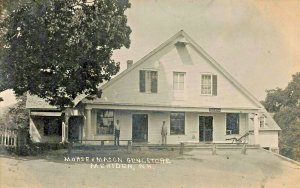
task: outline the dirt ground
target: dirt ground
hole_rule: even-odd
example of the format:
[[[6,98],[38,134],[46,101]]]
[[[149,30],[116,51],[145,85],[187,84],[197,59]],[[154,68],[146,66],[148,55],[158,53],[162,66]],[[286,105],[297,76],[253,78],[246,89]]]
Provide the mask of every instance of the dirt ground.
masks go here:
[[[157,188],[164,187],[162,188],[210,187],[231,187],[244,187],[273,188],[282,187],[295,188],[300,187],[300,165],[295,164],[284,160],[266,151],[257,149],[248,150],[246,155],[242,155],[239,150],[221,150],[217,151],[217,155],[212,155],[210,150],[194,150],[186,151],[183,155],[179,155],[178,151],[160,150],[148,150],[134,151],[129,155],[126,150],[118,149],[120,150],[102,151],[86,151],[78,150],[68,154],[68,150],[62,150],[50,152],[42,155],[31,157],[18,157],[0,154],[0,188],[13,187],[50,187],[96,187],[104,188],[109,187],[136,188],[146,187]]]

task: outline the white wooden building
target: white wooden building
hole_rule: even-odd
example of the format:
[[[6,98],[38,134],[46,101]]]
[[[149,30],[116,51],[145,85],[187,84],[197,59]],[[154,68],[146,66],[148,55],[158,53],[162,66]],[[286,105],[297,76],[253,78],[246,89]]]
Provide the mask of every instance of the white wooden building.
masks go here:
[[[93,100],[89,100],[81,96],[77,99],[75,108],[66,110],[66,115],[70,117],[68,125],[61,125],[61,112],[57,108],[47,105],[43,100],[33,96],[28,96],[27,106],[30,110],[30,129],[31,139],[36,142],[58,142],[70,140],[113,140],[113,122],[120,120],[121,139],[152,144],[161,144],[161,130],[162,122],[165,121],[168,128],[167,144],[177,144],[182,141],[205,142],[221,142],[234,137],[238,138],[250,132],[249,136],[244,138],[250,144],[258,144],[263,147],[278,150],[278,135],[280,128],[256,98],[254,97],[240,84],[218,63],[183,31],[179,32],[137,62],[128,61],[128,68],[101,87],[103,93],[101,97]],[[89,141],[88,144],[99,144],[99,141]]]

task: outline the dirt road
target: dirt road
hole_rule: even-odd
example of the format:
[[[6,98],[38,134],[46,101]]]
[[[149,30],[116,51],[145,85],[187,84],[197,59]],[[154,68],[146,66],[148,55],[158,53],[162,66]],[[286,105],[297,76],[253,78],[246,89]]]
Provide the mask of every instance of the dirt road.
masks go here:
[[[238,151],[218,151],[218,155],[212,155],[210,151],[193,150],[182,156],[171,156],[171,158],[159,155],[141,155],[138,153],[131,156],[122,156],[117,153],[106,157],[102,155],[89,155],[88,152],[83,155],[74,153],[70,155],[63,153],[54,156],[48,155],[41,157],[27,157],[17,158],[4,155],[0,156],[0,176],[1,188],[10,187],[47,187],[51,188],[56,187],[120,187],[124,188],[147,187],[155,188],[182,187],[253,187],[263,188],[270,187],[274,188],[281,187],[288,187],[295,188],[300,187],[300,166],[281,159],[274,155],[265,151],[259,150],[249,150],[247,155],[243,155]],[[112,157],[119,158],[119,161],[111,159]],[[155,153],[155,150],[148,153]],[[63,157],[70,157],[68,160]],[[132,159],[136,160],[134,164]]]

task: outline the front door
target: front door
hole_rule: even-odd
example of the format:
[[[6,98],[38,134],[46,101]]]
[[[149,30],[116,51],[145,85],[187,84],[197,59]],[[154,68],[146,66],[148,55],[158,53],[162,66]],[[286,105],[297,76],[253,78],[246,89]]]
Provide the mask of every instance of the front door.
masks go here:
[[[199,141],[202,142],[209,142],[213,141],[213,117],[211,116],[199,116]]]
[[[147,142],[148,140],[148,115],[146,114],[133,114],[132,117],[132,140],[135,142]]]
[[[68,135],[68,137],[69,141],[73,142],[77,142],[82,139],[80,137],[81,129],[82,129],[84,120],[83,117],[79,116],[73,116],[69,118]]]

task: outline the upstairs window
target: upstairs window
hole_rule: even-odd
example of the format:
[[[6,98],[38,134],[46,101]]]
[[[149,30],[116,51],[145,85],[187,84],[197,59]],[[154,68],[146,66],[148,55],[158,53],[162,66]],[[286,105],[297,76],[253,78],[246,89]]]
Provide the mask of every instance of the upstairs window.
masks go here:
[[[157,85],[158,75],[157,71],[144,70],[140,70],[140,74],[139,76],[140,80],[139,85],[140,83],[140,92],[147,93],[157,93]]]
[[[114,126],[114,112],[111,110],[97,110],[97,116],[96,133],[98,135],[111,135],[113,134]]]
[[[204,95],[217,95],[217,75],[207,74],[201,74],[201,94]]]
[[[239,114],[237,113],[227,113],[226,116],[226,133],[227,135],[234,134],[239,134]]]
[[[174,72],[173,75],[173,90],[178,91],[184,91],[184,85],[185,77],[185,73],[183,72]]]

